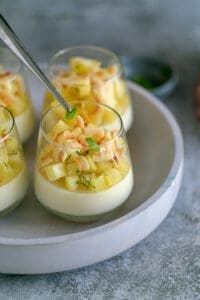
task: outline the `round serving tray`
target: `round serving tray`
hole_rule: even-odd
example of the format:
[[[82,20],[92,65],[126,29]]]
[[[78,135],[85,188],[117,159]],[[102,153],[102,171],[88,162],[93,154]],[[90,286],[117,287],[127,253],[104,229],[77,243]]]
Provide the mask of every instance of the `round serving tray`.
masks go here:
[[[56,272],[78,268],[102,261],[118,254],[139,242],[152,232],[164,219],[173,205],[180,187],[183,168],[183,143],[180,130],[175,120],[167,108],[152,95],[137,85],[129,83],[129,87],[133,103],[135,115],[134,125],[128,133],[128,139],[132,158],[135,177],[135,187],[126,203],[116,211],[101,221],[88,224],[76,224],[65,221],[51,214],[41,207],[34,196],[32,184],[29,191],[21,206],[12,213],[0,219],[0,273],[32,274]],[[34,104],[37,114],[39,113],[44,90],[39,83],[29,75],[28,79]],[[32,177],[36,145],[37,128],[35,134],[25,147],[26,152],[30,165],[30,177]]]

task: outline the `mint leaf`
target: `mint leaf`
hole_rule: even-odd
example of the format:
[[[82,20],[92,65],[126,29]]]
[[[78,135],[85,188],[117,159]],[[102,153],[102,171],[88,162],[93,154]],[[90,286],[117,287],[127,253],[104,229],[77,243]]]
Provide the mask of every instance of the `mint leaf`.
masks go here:
[[[94,139],[89,137],[90,138],[86,138],[86,141],[91,149],[95,151],[99,151],[100,149],[99,145],[97,143]]]
[[[73,119],[75,117],[76,113],[76,108],[75,107],[71,109],[71,111],[66,112],[65,118],[69,120]]]

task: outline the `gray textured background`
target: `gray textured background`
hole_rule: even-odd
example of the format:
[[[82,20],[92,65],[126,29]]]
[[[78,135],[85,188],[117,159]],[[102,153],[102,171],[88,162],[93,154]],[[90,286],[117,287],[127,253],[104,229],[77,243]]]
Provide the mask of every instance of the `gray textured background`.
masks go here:
[[[60,1],[50,0],[0,0],[0,12],[4,14],[34,56],[39,61],[47,61],[54,52],[61,48],[73,45],[84,44],[94,44],[107,47],[121,54],[144,54],[162,58],[172,63],[180,75],[180,83],[175,93],[165,103],[175,115],[182,129],[185,142],[185,169],[182,188],[174,208],[168,217],[157,230],[142,242],[119,256],[102,263],[79,270],[57,274],[37,276],[20,276],[0,275],[0,299],[149,299],[200,299],[200,173],[200,125],[195,121],[193,110],[192,90],[196,77],[200,70],[200,0],[164,0],[120,0],[112,1],[82,0]]]

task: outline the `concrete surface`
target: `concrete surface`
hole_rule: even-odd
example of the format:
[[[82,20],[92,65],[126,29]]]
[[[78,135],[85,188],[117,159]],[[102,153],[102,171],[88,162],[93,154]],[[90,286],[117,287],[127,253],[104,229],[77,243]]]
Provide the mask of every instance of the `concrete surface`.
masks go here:
[[[144,54],[161,58],[172,63],[180,75],[180,83],[175,93],[165,103],[175,115],[182,129],[185,143],[185,170],[182,188],[175,206],[168,217],[155,232],[135,247],[116,257],[105,262],[89,267],[74,271],[42,276],[20,276],[0,275],[0,299],[138,299],[200,299],[200,150],[200,124],[194,119],[192,92],[193,85],[200,70],[200,2],[196,0],[168,0],[164,1],[158,0],[112,0],[108,1],[92,0],[57,1],[49,0],[20,0],[16,1],[8,0],[0,0],[0,12],[4,14],[34,56],[39,61],[47,61],[54,52],[61,48],[78,44],[95,44],[110,48],[121,54]]]

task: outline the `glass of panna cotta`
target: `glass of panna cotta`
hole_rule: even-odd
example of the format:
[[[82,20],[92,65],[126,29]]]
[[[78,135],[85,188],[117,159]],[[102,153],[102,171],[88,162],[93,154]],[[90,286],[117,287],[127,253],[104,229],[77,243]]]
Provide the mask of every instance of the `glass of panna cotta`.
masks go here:
[[[24,142],[29,138],[32,133],[34,126],[34,114],[33,109],[25,81],[24,72],[21,62],[18,59],[9,49],[5,48],[0,48],[0,104],[8,108],[12,113],[14,117],[21,141]]]
[[[59,106],[52,107],[44,116],[40,125],[40,129],[38,139],[38,147],[34,179],[35,193],[37,198],[42,205],[52,212],[71,221],[82,222],[93,221],[99,219],[105,215],[123,204],[130,194],[133,187],[133,172],[125,133],[120,115],[113,109],[103,104],[98,104],[92,101],[82,101],[72,103],[73,110],[69,113]],[[112,126],[103,121],[107,114],[111,115],[113,120]],[[98,127],[96,124],[96,118],[98,118]]]
[[[133,112],[130,97],[123,73],[122,66],[117,56],[109,50],[97,47],[85,46],[63,49],[53,56],[49,63],[47,73],[52,82],[64,98],[72,102],[78,100],[82,101],[87,100],[94,101],[98,103],[105,104],[113,108],[121,115],[126,132],[130,128],[133,120]],[[53,106],[57,105],[57,102],[50,92],[46,92],[43,109],[44,107],[44,112]],[[111,114],[107,114],[107,123],[112,123]]]
[[[11,113],[6,107],[0,106],[0,215],[4,214],[10,211],[16,207],[22,200],[27,190],[28,184],[26,165],[21,144],[19,140],[18,133],[16,128],[14,119]]]

